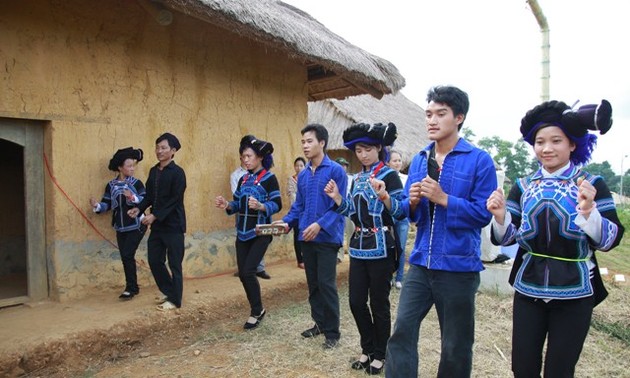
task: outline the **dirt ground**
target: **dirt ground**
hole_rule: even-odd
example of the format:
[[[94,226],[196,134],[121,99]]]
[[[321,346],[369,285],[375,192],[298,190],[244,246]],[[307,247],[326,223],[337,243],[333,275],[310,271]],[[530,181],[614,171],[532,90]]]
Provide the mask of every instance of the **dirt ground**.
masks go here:
[[[201,280],[187,280],[184,284],[184,302],[182,308],[168,313],[156,311],[154,301],[158,292],[155,286],[141,288],[141,294],[130,301],[119,301],[117,297],[119,293],[111,291],[97,294],[82,300],[65,303],[45,302],[0,309],[0,377],[35,376],[71,376],[103,361],[117,361],[133,355],[152,355],[191,344],[201,329],[220,323],[227,324],[239,331],[250,313],[240,281],[228,273]],[[294,262],[267,265],[267,270],[272,276],[272,280],[260,280],[266,307],[270,307],[292,300],[305,300],[307,295],[304,271],[297,268]],[[348,259],[339,266],[339,280],[347,280]]]
[[[253,331],[243,331],[242,326],[249,312],[241,284],[230,272],[209,279],[185,281],[184,305],[181,309],[167,313],[157,312],[154,302],[156,287],[142,288],[141,295],[128,302],[118,302],[117,292],[106,292],[81,301],[66,303],[44,303],[0,309],[0,377],[193,377],[364,377],[365,373],[348,368],[360,352],[358,333],[347,304],[348,259],[338,266],[338,279],[340,290],[342,336],[340,346],[331,352],[322,349],[323,338],[305,339],[298,334],[312,324],[308,313],[307,290],[303,271],[290,262],[268,266],[272,280],[261,280],[264,304],[268,313],[260,328]],[[473,366],[473,377],[510,377],[511,297],[479,293],[477,299],[476,332]],[[576,377],[630,377],[630,353],[623,342],[591,327],[576,373]],[[435,311],[430,311],[422,326],[419,350],[421,358],[419,372],[421,376],[436,376],[440,352],[439,327]],[[610,319],[610,323],[627,323],[627,306],[630,296],[625,288],[610,287],[611,296],[595,313]],[[399,291],[393,289],[390,297],[393,318],[396,312]]]

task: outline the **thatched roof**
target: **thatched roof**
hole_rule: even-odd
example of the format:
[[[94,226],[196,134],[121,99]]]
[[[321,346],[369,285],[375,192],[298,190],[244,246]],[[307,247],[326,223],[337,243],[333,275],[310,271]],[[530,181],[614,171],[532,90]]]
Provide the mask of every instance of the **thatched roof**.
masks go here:
[[[256,41],[270,47],[287,53],[290,57],[303,63],[308,71],[308,90],[309,100],[315,101],[330,98],[342,98],[362,94],[369,94],[380,99],[384,94],[395,93],[405,85],[405,80],[394,65],[353,45],[331,31],[308,14],[290,5],[277,0],[160,0],[164,7],[186,14]],[[153,2],[153,7],[161,7],[160,2]]]
[[[355,96],[342,100],[332,99],[308,103],[308,123],[322,123],[329,131],[329,141],[328,150],[345,150],[342,139],[343,131],[352,124],[357,122],[374,123],[379,122],[383,123],[392,122],[398,127],[398,137],[394,145],[394,149],[401,151],[404,167],[410,163],[412,157],[429,143],[425,125],[425,110],[405,97],[402,93],[393,95],[387,95],[378,100],[368,95]]]

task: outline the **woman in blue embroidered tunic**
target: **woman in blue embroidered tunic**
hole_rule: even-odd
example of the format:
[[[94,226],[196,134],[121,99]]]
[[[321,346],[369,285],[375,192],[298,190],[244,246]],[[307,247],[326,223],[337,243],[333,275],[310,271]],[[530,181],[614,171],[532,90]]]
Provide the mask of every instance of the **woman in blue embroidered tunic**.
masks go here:
[[[271,143],[260,140],[252,135],[247,135],[241,139],[239,150],[242,161],[248,172],[239,179],[237,188],[233,195],[233,201],[227,201],[223,196],[217,196],[215,200],[215,206],[225,210],[228,215],[236,214],[237,218],[236,225],[237,236],[236,240],[237,262],[239,277],[241,281],[251,308],[249,317],[244,325],[244,329],[254,329],[259,325],[266,313],[262,303],[260,286],[256,274],[256,270],[272,240],[272,235],[257,236],[255,230],[256,224],[268,224],[272,222],[272,215],[278,212],[282,207],[279,185],[276,176],[269,171],[273,164],[273,147]]]
[[[612,107],[604,99],[600,105],[585,105],[574,111],[563,102],[553,101],[546,102],[531,109],[522,120],[520,130],[525,141],[531,144],[541,167],[537,172],[516,182],[506,200],[501,190],[495,191],[488,199],[487,208],[493,214],[492,235],[494,244],[509,245],[518,242],[519,248],[509,280],[515,290],[513,314],[512,366],[515,377],[540,377],[543,346],[547,338],[547,350],[544,362],[544,377],[572,377],[589,328],[593,308],[606,297],[607,293],[599,273],[595,251],[609,251],[620,243],[624,230],[619,221],[609,189],[601,177],[592,175],[579,168],[590,160],[597,137],[587,130],[599,130],[602,135],[612,126]]]
[[[363,168],[353,179],[350,192],[345,199],[340,193],[336,184],[332,179],[327,185],[325,191],[335,202],[338,207],[337,212],[350,217],[356,227],[349,243],[350,266],[349,281],[349,297],[350,307],[360,334],[362,353],[359,359],[352,364],[352,368],[358,370],[364,369],[369,374],[379,374],[383,368],[387,343],[391,328],[391,319],[389,298],[392,274],[398,266],[398,251],[394,229],[394,219],[404,216],[398,200],[403,188],[397,172],[384,164],[387,159],[387,146],[392,145],[396,138],[396,126],[391,123],[387,125],[379,124],[372,125],[356,124],[345,130],[343,135],[344,145],[354,151]]]
[[[103,213],[112,209],[112,225],[116,231],[117,243],[120,253],[124,271],[126,283],[125,289],[119,297],[122,300],[129,300],[139,293],[135,256],[138,247],[146,231],[146,226],[142,225],[140,217],[132,218],[127,215],[127,211],[137,206],[145,196],[145,188],[142,182],[133,176],[136,163],[143,159],[143,150],[129,147],[117,151],[109,162],[108,169],[118,173],[117,177],[108,182],[105,188],[103,196],[100,202],[90,197],[90,203],[95,213]]]

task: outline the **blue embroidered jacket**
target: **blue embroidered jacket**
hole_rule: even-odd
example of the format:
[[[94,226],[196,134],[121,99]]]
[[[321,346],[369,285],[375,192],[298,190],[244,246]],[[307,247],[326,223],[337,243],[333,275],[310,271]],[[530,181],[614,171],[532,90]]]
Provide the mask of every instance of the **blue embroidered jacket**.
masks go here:
[[[404,213],[400,205],[399,198],[402,193],[402,183],[396,171],[378,162],[367,170],[356,174],[353,179],[350,192],[336,211],[351,218],[356,228],[349,242],[349,253],[352,258],[363,259],[380,259],[388,257],[395,250],[395,242],[393,229],[395,218],[404,218]],[[387,210],[370,183],[371,177],[384,181],[391,200],[391,210]],[[374,176],[375,168],[379,171]]]
[[[504,237],[499,244],[508,245],[517,242],[520,246],[511,275],[510,280],[515,290],[525,295],[537,298],[560,299],[571,299],[587,297],[594,294],[594,288],[589,275],[592,267],[597,272],[595,285],[601,284],[594,251],[598,250],[607,251],[618,245],[622,237],[624,230],[617,216],[614,203],[609,190],[602,178],[582,171],[572,164],[569,168],[558,176],[543,177],[541,170],[528,177],[519,179],[512,188],[508,197],[506,206],[512,217],[512,222],[508,227]],[[587,180],[596,188],[595,204],[601,215],[601,241],[597,244],[575,224],[578,191],[577,180],[580,176]]]
[[[143,183],[139,180],[133,177],[127,177],[124,181],[120,181],[116,178],[107,183],[100,204],[100,211],[97,213],[102,213],[112,209],[112,225],[117,232],[125,232],[139,229],[141,226],[140,217],[130,218],[127,214],[128,210],[137,206],[143,199],[146,193]],[[127,200],[124,194],[125,189],[129,190],[137,197],[137,204]]]
[[[270,172],[262,169],[254,173],[247,173],[240,178],[238,182],[237,188],[233,196],[233,201],[230,201],[230,209],[225,211],[230,215],[237,214],[236,224],[237,238],[242,241],[250,240],[256,237],[255,230],[256,224],[268,224],[272,222],[272,215],[281,210],[282,205],[278,182],[276,176]],[[248,205],[248,199],[252,196],[265,206],[265,211],[251,209]]]

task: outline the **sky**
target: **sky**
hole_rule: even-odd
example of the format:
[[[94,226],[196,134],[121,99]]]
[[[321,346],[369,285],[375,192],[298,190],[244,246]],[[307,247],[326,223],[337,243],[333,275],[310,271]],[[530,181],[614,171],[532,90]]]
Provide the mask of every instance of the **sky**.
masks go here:
[[[476,141],[483,137],[497,136],[514,143],[520,138],[519,128],[521,119],[527,111],[541,102],[542,86],[542,37],[538,23],[525,0],[435,0],[431,1],[393,0],[282,0],[307,12],[333,32],[355,45],[394,64],[407,81],[401,92],[412,101],[424,108],[427,90],[434,85],[455,85],[468,93],[471,105],[464,127],[472,128]],[[613,128],[600,138],[592,162],[608,161],[616,173],[630,169],[630,64],[628,50],[630,2],[625,0],[538,0],[550,28],[550,99],[560,100],[572,105],[579,100],[577,106],[598,103],[605,98],[613,105]]]

